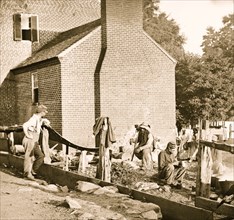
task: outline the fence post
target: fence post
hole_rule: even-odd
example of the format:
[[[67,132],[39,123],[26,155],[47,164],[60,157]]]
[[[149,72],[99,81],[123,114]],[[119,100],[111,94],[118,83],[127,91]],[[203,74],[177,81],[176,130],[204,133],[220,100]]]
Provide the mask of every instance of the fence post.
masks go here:
[[[201,147],[202,147],[200,142],[202,135],[202,129],[203,123],[202,125],[202,121],[199,117],[199,131],[198,136],[199,134],[198,147],[197,159],[198,165],[197,173],[196,182],[196,196],[200,196],[201,194]]]
[[[78,172],[85,173],[85,172],[87,165],[87,161],[86,157],[87,151],[83,150],[85,151],[81,151],[80,158],[79,159]]]
[[[68,171],[69,170],[68,167],[68,163],[69,157],[68,159],[69,149],[69,145],[66,145],[66,149],[65,162],[65,169],[63,170]]]
[[[210,197],[210,191],[211,175],[212,157],[210,148],[200,143],[201,137],[202,127],[204,127],[204,124],[202,124],[202,120],[199,119],[199,133],[198,152],[197,156],[198,160],[198,166],[196,182],[196,196],[200,196],[208,198]]]

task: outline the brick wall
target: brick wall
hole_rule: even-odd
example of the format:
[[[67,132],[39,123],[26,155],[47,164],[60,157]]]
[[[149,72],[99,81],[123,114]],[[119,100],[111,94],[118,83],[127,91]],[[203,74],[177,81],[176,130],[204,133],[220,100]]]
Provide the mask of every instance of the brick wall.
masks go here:
[[[16,85],[15,81],[14,76],[11,72],[6,78],[0,87],[0,125],[11,125],[16,124],[16,97],[15,95]]]
[[[61,67],[57,59],[24,68],[17,71],[16,79],[17,85],[16,90],[17,100],[16,104],[18,123],[22,123],[30,117],[34,109],[31,102],[31,74],[36,70],[39,76],[40,102],[48,106],[49,112],[48,116],[54,128],[70,141],[84,146],[93,145],[92,132],[95,116],[95,109],[100,109],[100,115],[110,117],[116,135],[118,139],[122,137],[132,125],[146,121],[152,126],[154,134],[168,140],[172,137],[175,126],[175,61],[157,45],[142,29],[142,6],[140,0],[102,0],[106,10],[102,19],[104,26],[102,32],[99,27],[73,46],[65,51],[60,55]],[[72,17],[65,9],[68,1],[51,1],[47,0],[48,6],[43,4],[40,8],[40,26],[44,27],[44,34],[48,34],[46,28],[50,29],[52,34],[62,30],[62,23],[66,29],[72,27],[72,18],[78,16],[83,21],[76,13],[92,14],[90,9],[77,9]],[[97,68],[101,51],[101,45],[108,48],[103,57],[100,68]],[[53,7],[53,2],[63,2],[63,7],[56,7],[56,11],[60,13],[60,17],[56,12],[48,10]],[[43,1],[25,1],[33,3],[31,7],[27,4],[24,8],[35,8]],[[95,73],[98,69],[100,78],[100,86],[95,85]],[[100,89],[100,99],[98,104],[96,100],[97,92],[94,88]],[[101,43],[101,31],[104,35]],[[15,50],[10,49],[6,54]],[[21,46],[14,45],[15,49]],[[54,17],[48,22],[50,16]],[[82,4],[88,1],[82,0]],[[29,42],[20,42],[24,44]]]
[[[107,51],[101,68],[100,77],[101,115],[109,116],[116,133],[117,137],[122,137],[127,131],[131,125],[145,121],[151,125],[153,131],[156,136],[161,136],[163,140],[168,140],[174,136],[175,122],[175,63],[173,59],[161,50],[142,29],[142,5],[140,0],[122,0],[118,1],[112,0],[105,0],[106,4],[106,16],[107,23],[106,27],[107,43]]]
[[[33,53],[39,50],[40,49],[50,41],[51,41],[58,36],[60,32],[46,31],[41,30],[40,32],[39,30],[39,37],[40,35],[39,43],[33,43],[32,46],[32,53]]]
[[[17,111],[14,106],[14,97],[18,94],[14,92],[14,79],[8,80],[11,78],[10,73],[10,69],[15,68],[20,63],[30,56],[31,56],[32,50],[36,50],[54,37],[60,32],[70,29],[91,21],[95,20],[100,17],[100,5],[98,0],[36,0],[1,0],[0,6],[1,11],[0,16],[0,80],[0,124],[9,124],[16,123],[15,114],[13,110]],[[39,43],[36,42],[32,44],[30,41],[13,41],[13,14],[20,13],[34,14],[38,15],[39,21],[39,31],[40,29]],[[32,106],[29,100],[28,107],[29,111],[28,115],[30,115]],[[30,96],[27,97],[31,100]]]
[[[1,11],[0,36],[1,38],[0,51],[0,86],[4,80],[7,76],[11,69],[16,66],[21,62],[31,55],[31,42],[27,41],[21,41],[21,42],[13,40],[13,13],[17,13],[17,9],[12,5],[12,8],[8,8],[11,6],[6,7],[3,0],[3,2],[1,5]],[[11,2],[10,0],[9,3]]]
[[[37,72],[38,76],[39,98],[39,103],[48,106],[48,113],[46,117],[51,121],[52,127],[56,129],[58,132],[62,132],[62,123],[61,118],[62,120],[61,97],[61,69],[59,61],[56,59],[50,59],[52,60],[42,63],[27,67],[16,71],[15,76],[17,84],[16,88],[17,100],[16,104],[17,108],[17,113],[18,125],[23,123],[30,118],[35,111],[36,106],[32,105],[32,88],[31,75]]]
[[[90,136],[92,136],[92,127],[95,121],[94,112],[94,73],[100,52],[101,44],[100,35],[100,27],[93,31],[85,37],[73,47],[67,51],[63,55],[61,59],[62,91],[62,116],[63,136],[74,143],[78,144],[82,146],[94,146],[94,139]]]
[[[100,6],[98,0],[88,0],[90,1],[82,0],[26,0],[1,0],[1,34],[1,41],[0,50],[5,52],[0,54],[0,60],[2,65],[0,65],[0,85],[8,74],[10,69],[14,67],[31,55],[32,45],[30,41],[13,41],[13,14],[18,13],[23,13],[34,14],[38,15],[39,21],[39,28],[41,32],[42,36],[42,43],[45,44],[47,35],[50,40],[50,36],[57,32],[62,32],[89,22],[95,20],[100,17]],[[34,43],[34,48],[39,48],[38,43]]]

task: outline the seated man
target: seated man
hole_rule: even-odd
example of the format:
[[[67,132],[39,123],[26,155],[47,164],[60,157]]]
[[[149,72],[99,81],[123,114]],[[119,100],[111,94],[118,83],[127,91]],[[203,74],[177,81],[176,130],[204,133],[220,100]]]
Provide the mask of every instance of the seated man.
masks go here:
[[[143,123],[137,128],[138,134],[138,135],[135,142],[134,153],[134,154],[138,159],[142,160],[142,168],[143,170],[152,169],[153,165],[152,160],[152,153],[151,155],[153,148],[153,136],[151,132],[150,126],[144,123]]]
[[[177,188],[180,189],[182,188],[182,181],[185,174],[186,170],[182,165],[181,161],[178,161],[175,156],[177,152],[176,153],[176,149],[177,147],[175,142],[172,141],[167,144],[167,148],[159,153],[158,164],[159,177],[160,179],[164,179],[166,184]]]

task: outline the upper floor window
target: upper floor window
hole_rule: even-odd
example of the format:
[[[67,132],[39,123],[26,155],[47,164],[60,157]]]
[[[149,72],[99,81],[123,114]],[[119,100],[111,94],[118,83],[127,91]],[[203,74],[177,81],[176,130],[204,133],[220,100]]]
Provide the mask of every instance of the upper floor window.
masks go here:
[[[15,14],[13,15],[14,29],[14,40],[19,41],[24,40],[28,40],[33,42],[37,42],[39,39],[38,19],[38,16],[36,15],[24,14]]]
[[[37,73],[33,73],[32,76],[32,100],[33,104],[35,104],[39,103],[39,94],[38,79],[38,75]]]

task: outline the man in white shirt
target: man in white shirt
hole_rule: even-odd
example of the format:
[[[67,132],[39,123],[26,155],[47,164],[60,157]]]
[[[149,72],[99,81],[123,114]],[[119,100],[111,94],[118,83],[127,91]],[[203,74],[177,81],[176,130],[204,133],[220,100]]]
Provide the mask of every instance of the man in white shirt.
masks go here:
[[[25,149],[24,170],[24,175],[29,179],[34,179],[34,176],[42,164],[44,159],[44,155],[41,150],[39,143],[39,138],[42,124],[46,122],[50,122],[46,119],[42,118],[48,113],[47,108],[47,107],[43,105],[39,105],[37,108],[36,112],[28,121],[23,124],[23,130],[25,135],[23,139],[23,145]],[[35,162],[34,160],[35,157]]]

